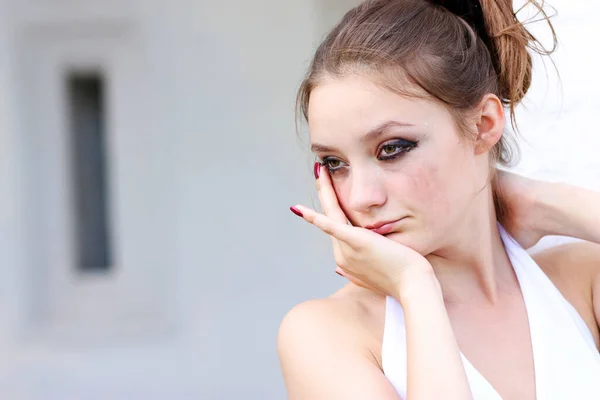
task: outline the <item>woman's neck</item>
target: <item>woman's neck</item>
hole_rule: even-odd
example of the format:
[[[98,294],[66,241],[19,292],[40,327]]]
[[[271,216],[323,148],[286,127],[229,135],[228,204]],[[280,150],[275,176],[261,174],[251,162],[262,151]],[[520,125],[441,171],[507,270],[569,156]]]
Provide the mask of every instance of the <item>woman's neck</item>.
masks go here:
[[[490,193],[480,205],[484,212],[475,212],[461,221],[461,226],[453,226],[451,240],[443,247],[430,254],[426,257],[431,264],[440,283],[444,297],[447,303],[459,303],[486,302],[494,305],[501,299],[502,295],[512,290],[518,283],[498,230],[493,200]]]

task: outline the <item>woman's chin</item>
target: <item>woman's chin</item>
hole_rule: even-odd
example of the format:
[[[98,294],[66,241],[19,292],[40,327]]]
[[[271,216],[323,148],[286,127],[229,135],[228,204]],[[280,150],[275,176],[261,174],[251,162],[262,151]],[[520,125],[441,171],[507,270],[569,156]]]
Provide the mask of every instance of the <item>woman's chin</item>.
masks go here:
[[[395,231],[382,236],[403,245],[408,246],[409,246],[410,242],[411,242],[410,237],[405,231]]]
[[[414,235],[412,235],[405,231],[400,232],[396,231],[383,236],[404,246],[408,247],[416,251],[421,254],[425,254],[423,252],[425,249],[422,242],[417,239]]]

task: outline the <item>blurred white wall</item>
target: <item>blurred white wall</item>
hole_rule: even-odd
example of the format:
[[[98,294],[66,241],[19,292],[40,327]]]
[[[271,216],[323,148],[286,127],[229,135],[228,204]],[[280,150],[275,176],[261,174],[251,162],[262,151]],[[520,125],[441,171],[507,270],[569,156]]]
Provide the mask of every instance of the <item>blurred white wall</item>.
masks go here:
[[[0,0],[0,303],[0,399],[279,399],[285,396],[276,353],[277,328],[287,309],[304,300],[329,294],[344,283],[333,272],[328,239],[294,217],[287,208],[294,203],[314,203],[311,158],[306,150],[307,139],[297,140],[294,125],[294,96],[318,40],[352,2],[339,0],[285,1],[272,0],[215,2],[183,0],[75,1]],[[600,33],[599,15],[587,11],[590,1],[553,1],[560,13],[555,22],[562,46],[555,58],[563,81],[562,95],[549,67],[549,81],[538,68],[527,111],[521,114],[520,125],[529,145],[523,147],[523,161],[517,169],[532,176],[600,188],[599,135],[595,131],[593,110],[600,106],[595,37]],[[64,120],[60,94],[60,67],[66,65],[106,68],[109,79],[109,156],[111,217],[118,262],[117,274],[81,277],[72,273],[66,200]]]

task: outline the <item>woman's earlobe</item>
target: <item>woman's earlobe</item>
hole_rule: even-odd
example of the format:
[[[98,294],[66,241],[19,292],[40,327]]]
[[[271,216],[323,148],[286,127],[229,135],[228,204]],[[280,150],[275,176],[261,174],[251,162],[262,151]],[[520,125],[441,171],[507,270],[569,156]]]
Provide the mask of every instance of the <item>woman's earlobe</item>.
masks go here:
[[[502,136],[502,130],[494,129],[488,129],[490,130],[480,131],[478,134],[474,147],[477,155],[479,155],[491,151],[494,147],[500,140]]]
[[[474,147],[475,155],[479,155],[487,153],[491,151],[495,144],[492,144],[481,137],[479,134],[475,142]]]

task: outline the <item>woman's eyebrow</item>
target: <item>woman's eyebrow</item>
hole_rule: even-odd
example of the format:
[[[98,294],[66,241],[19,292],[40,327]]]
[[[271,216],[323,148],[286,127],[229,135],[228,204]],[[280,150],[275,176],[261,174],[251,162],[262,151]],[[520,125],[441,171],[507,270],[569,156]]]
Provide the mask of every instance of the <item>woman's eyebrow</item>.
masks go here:
[[[378,138],[383,134],[389,129],[393,127],[401,127],[405,128],[415,126],[412,124],[391,120],[379,125],[371,130],[359,140],[364,143],[372,141]]]
[[[383,134],[389,129],[393,127],[413,127],[413,124],[391,120],[389,120],[377,126],[361,137],[360,141],[364,143],[373,141],[379,137]],[[333,152],[337,150],[332,147],[316,143],[311,144],[311,150],[314,152]]]
[[[311,151],[317,153],[321,152],[322,153],[329,153],[334,152],[337,150],[331,147],[315,143],[311,145]]]

